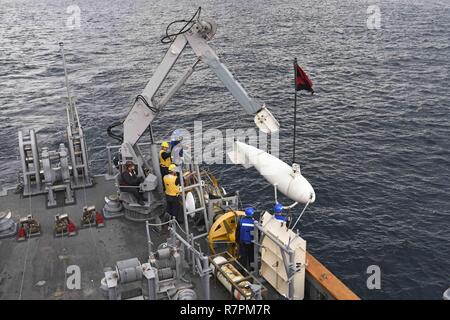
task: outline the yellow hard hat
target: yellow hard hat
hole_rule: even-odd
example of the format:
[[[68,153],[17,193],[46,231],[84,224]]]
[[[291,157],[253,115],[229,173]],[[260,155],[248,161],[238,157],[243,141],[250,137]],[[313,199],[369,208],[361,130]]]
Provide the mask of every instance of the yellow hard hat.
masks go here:
[[[161,144],[161,147],[168,148],[169,148],[169,143],[167,141],[163,141]]]
[[[176,169],[176,165],[175,164],[171,164],[169,167],[169,171],[175,171]]]

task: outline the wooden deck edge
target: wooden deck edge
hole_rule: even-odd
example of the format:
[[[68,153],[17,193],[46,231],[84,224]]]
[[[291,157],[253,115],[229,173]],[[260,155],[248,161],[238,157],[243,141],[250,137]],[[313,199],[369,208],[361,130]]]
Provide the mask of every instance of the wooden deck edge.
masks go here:
[[[307,261],[307,265],[306,272],[331,295],[334,299],[339,300],[360,300],[360,298],[332,273],[313,256],[308,252],[306,256]]]

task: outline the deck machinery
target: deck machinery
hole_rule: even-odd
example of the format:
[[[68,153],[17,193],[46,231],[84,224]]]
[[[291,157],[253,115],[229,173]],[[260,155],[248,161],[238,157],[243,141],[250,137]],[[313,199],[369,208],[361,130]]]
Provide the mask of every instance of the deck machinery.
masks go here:
[[[68,141],[68,147],[62,142],[57,150],[49,150],[48,147],[42,147],[39,152],[38,142],[35,131],[31,128],[27,134],[21,131],[18,132],[19,142],[19,150],[22,169],[20,183],[24,196],[28,196],[47,193],[47,206],[52,207],[57,206],[56,192],[60,191],[64,191],[64,204],[71,204],[75,202],[73,193],[73,189],[92,186],[92,180],[89,172],[87,148],[77,109],[75,103],[75,99],[71,96],[66,68],[66,63],[64,54],[63,43],[60,43],[62,53],[68,99],[66,110],[68,124],[66,132]]]

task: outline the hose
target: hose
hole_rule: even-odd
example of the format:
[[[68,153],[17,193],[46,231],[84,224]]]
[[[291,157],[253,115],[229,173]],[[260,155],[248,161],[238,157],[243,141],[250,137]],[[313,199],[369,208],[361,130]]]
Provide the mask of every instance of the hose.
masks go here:
[[[114,139],[119,141],[121,143],[123,142],[123,138],[122,135],[119,135],[112,132],[112,129],[118,126],[123,124],[123,121],[119,121],[115,122],[109,126],[108,126],[107,130],[107,134]]]
[[[190,20],[180,19],[182,20],[176,20],[170,23],[166,28],[166,32],[165,36],[161,38],[161,42],[164,44],[168,44],[173,42],[178,35],[183,34],[189,31],[190,31],[196,20],[200,18],[201,11],[201,7],[199,7],[195,13],[191,18]],[[178,23],[182,23],[184,22],[185,24],[178,32],[170,34],[169,32],[169,28],[174,24]]]

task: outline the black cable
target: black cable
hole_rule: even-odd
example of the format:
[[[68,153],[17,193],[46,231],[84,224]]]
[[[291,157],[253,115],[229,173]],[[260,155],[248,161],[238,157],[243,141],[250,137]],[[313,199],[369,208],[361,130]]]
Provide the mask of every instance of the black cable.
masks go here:
[[[107,129],[107,134],[112,138],[119,141],[121,143],[123,143],[123,139],[122,135],[117,134],[112,131],[115,127],[122,125],[124,121],[117,121],[110,125]],[[150,105],[144,96],[140,95],[138,95],[135,99],[135,103],[139,100],[141,100],[145,105],[148,108],[155,114],[159,113],[160,110]]]
[[[112,130],[113,128],[123,124],[123,121],[118,121],[116,122],[115,122],[109,126],[108,126],[107,130],[107,134],[114,139],[119,141],[121,144],[123,141],[123,137],[120,135],[113,133]]]
[[[183,34],[191,30],[191,29],[195,22],[194,20],[198,20],[200,17],[201,11],[201,7],[199,7],[195,13],[191,18],[190,20],[180,19],[182,20],[176,20],[170,23],[166,28],[166,35],[160,39],[163,44],[168,44],[173,42],[178,35]],[[169,28],[174,24],[178,23],[182,23],[185,22],[185,24],[178,32],[170,34],[169,32]]]
[[[144,103],[146,107],[150,109],[152,112],[156,114],[159,113],[160,109],[157,108],[150,105],[147,101],[145,97],[141,95],[138,95],[135,100],[136,103],[139,99],[140,100]]]
[[[191,29],[195,22],[194,20],[199,20],[201,12],[201,7],[199,7],[189,21],[184,19],[180,20],[176,20],[170,23],[166,28],[166,35],[160,41],[165,44],[172,43],[177,35],[183,34],[187,32]],[[112,129],[118,126],[123,124],[123,121],[119,121],[110,125],[107,129],[107,134],[114,139],[119,141],[121,144],[123,141],[123,136],[119,135],[112,132]],[[161,110],[150,105],[144,96],[138,95],[135,100],[136,103],[140,99],[145,105],[149,109],[156,114]],[[177,33],[169,34],[169,29],[172,25],[178,23],[182,23],[180,22],[185,22],[185,24]]]
[[[293,215],[294,214],[290,213],[290,209],[287,210],[286,218],[288,222],[288,228],[290,228],[293,220],[292,217],[293,219]]]

